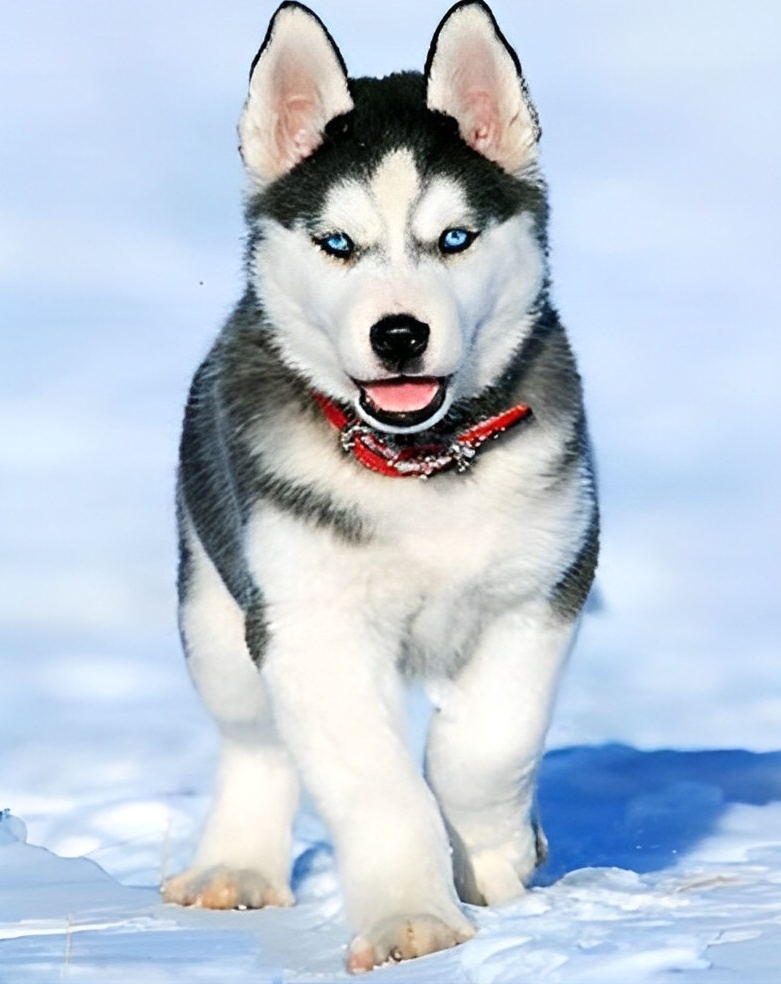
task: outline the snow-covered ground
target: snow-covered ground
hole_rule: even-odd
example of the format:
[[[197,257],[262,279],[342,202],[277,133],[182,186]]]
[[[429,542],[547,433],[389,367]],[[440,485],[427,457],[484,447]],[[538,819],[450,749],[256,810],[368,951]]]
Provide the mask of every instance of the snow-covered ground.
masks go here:
[[[544,155],[552,190],[555,291],[581,359],[599,462],[605,518],[600,610],[585,623],[555,719],[542,777],[541,806],[553,853],[527,897],[505,908],[473,913],[482,928],[475,940],[454,951],[376,972],[377,980],[483,984],[662,981],[776,983],[781,943],[781,753],[781,691],[778,682],[781,527],[778,516],[779,229],[781,7],[773,0],[496,1],[495,10],[523,60],[544,124]],[[4,11],[1,109],[0,302],[3,336],[0,394],[0,645],[2,652],[0,803],[15,815],[0,822],[0,980],[1,984],[328,981],[340,979],[345,933],[327,835],[308,810],[299,819],[294,879],[300,904],[292,911],[207,914],[160,906],[153,886],[185,862],[205,809],[216,738],[189,687],[173,627],[172,473],[180,409],[190,372],[239,291],[241,222],[234,128],[249,62],[273,6],[261,2],[29,0]],[[407,0],[382,6],[325,0],[317,5],[357,75],[419,65],[445,4]]]

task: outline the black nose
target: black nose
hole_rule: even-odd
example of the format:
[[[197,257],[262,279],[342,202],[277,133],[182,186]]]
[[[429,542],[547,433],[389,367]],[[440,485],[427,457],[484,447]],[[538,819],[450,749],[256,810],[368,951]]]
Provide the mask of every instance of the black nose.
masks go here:
[[[400,369],[403,362],[421,355],[427,347],[430,331],[429,326],[406,314],[385,316],[372,326],[370,333],[371,346],[379,358],[390,368]]]

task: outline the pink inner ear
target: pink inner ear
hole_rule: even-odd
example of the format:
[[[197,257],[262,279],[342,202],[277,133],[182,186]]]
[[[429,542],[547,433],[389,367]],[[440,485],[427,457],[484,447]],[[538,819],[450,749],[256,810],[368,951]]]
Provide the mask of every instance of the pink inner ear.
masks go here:
[[[322,141],[316,122],[320,115],[318,102],[311,97],[300,95],[291,95],[280,107],[276,136],[280,159],[292,166],[311,154]]]
[[[465,128],[464,137],[467,142],[472,148],[489,157],[493,157],[499,148],[500,136],[500,125],[498,112],[490,97],[488,92],[477,90],[473,90],[465,94],[464,113]]]
[[[502,137],[502,120],[497,100],[500,84],[493,52],[482,38],[472,38],[464,44],[460,54],[459,65],[454,74],[453,83],[458,109],[457,117],[461,124],[462,135],[469,145],[489,158],[496,159],[500,152]]]
[[[288,59],[287,63],[280,65],[277,74],[275,91],[276,111],[276,122],[275,133],[278,161],[285,167],[293,166],[313,152],[321,142],[320,128],[323,124],[321,98],[317,85],[306,66]]]

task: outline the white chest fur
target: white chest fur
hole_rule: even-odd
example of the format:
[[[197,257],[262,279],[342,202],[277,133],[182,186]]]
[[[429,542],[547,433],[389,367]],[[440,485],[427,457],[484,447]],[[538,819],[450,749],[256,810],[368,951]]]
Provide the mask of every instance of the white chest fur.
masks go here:
[[[578,475],[553,482],[549,477],[561,441],[537,426],[506,435],[483,451],[473,471],[463,475],[451,473],[425,481],[417,478],[388,478],[356,468],[340,451],[336,437],[310,422],[299,421],[271,448],[267,430],[263,437],[263,461],[274,461],[274,472],[291,481],[307,484],[361,519],[366,535],[362,543],[352,543],[262,500],[256,505],[248,530],[247,547],[250,565],[266,600],[270,619],[295,607],[330,605],[335,615],[346,606],[363,614],[403,648],[399,655],[414,667],[436,672],[463,661],[485,618],[550,590],[577,552],[588,518]]]

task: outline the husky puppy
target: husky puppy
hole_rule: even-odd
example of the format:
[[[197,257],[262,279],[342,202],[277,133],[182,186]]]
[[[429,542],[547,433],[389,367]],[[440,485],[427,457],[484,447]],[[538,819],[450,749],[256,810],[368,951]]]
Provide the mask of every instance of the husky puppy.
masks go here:
[[[223,738],[214,801],[192,867],[163,886],[166,901],[217,908],[290,905],[291,828],[302,780],[332,832],[352,939],[346,965],[354,971],[439,950],[470,938],[474,931],[458,901],[487,906],[517,897],[546,851],[534,814],[534,783],[556,685],[597,561],[598,518],[579,378],[567,338],[549,298],[545,187],[537,166],[539,125],[516,57],[484,2],[468,0],[451,8],[434,35],[424,72],[350,80],[338,48],[314,13],[298,3],[281,4],[252,67],[248,97],[240,122],[240,149],[247,173],[247,289],[194,378],[184,419],[178,487],[180,627],[191,675]],[[434,703],[423,778],[406,747],[401,692],[410,674],[422,679]]]

